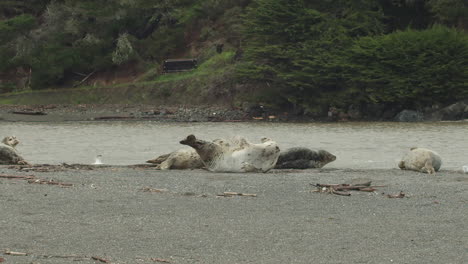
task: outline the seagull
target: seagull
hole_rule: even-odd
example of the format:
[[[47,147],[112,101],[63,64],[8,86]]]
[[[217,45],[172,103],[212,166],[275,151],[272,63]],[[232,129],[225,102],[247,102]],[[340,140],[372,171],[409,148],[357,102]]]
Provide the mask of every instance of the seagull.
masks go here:
[[[93,165],[99,165],[103,164],[101,160],[102,155],[97,155],[95,159],[95,163],[94,161]]]

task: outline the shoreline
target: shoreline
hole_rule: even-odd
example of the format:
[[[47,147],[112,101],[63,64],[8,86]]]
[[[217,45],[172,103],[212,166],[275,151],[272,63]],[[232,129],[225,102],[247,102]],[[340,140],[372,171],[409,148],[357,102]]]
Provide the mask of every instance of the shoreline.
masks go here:
[[[146,121],[169,122],[288,122],[292,123],[321,122],[329,122],[334,123],[345,122],[402,122],[393,120],[357,119],[351,119],[337,120],[326,117],[322,117],[300,116],[285,112],[280,113],[254,110],[244,110],[239,108],[235,108],[219,106],[166,106],[144,105],[128,105],[104,104],[102,105],[90,104],[66,105],[56,104],[50,105],[0,105],[0,121],[11,122],[51,122],[74,121]],[[439,120],[424,120],[418,122],[447,122]],[[448,121],[449,122],[468,122],[468,119]]]

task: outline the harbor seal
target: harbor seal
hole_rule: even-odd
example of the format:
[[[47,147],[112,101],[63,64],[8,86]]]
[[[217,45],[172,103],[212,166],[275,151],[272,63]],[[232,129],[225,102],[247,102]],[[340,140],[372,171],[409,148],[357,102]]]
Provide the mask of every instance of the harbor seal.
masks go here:
[[[206,169],[216,172],[267,172],[274,167],[279,156],[280,150],[275,141],[267,138],[262,138],[261,143],[257,144],[250,143],[245,139],[240,137],[236,137],[228,140],[218,139],[211,142],[199,139],[193,135],[189,135],[185,139],[180,141],[181,144],[191,146],[198,154]]]
[[[301,147],[294,147],[281,152],[275,167],[275,169],[300,169],[317,168],[321,168],[327,164],[336,160],[336,156],[325,150],[321,150],[315,151],[307,148]]]
[[[196,169],[203,168],[203,163],[195,149],[191,148],[181,149],[170,153],[162,155],[152,160],[148,160],[147,163],[157,164],[159,169],[164,170],[174,169],[178,170],[187,169]]]
[[[1,142],[6,145],[11,146],[13,148],[14,148],[20,143],[18,139],[17,140],[16,136],[8,136],[4,138],[3,139]]]
[[[19,143],[19,140],[15,139],[17,138],[13,136],[6,136],[2,141],[2,143],[0,143],[0,164],[5,165],[29,165],[29,163],[24,160],[17,152],[15,148]]]
[[[412,170],[430,174],[432,174],[439,170],[442,164],[442,160],[438,153],[428,149],[423,148],[419,148],[411,148],[409,152],[405,154],[401,161],[398,163],[398,167],[403,170]]]

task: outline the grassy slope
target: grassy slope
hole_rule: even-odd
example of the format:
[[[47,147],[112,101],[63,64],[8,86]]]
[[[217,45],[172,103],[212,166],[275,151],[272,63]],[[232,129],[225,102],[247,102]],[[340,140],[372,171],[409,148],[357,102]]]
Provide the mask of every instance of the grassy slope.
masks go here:
[[[115,85],[103,87],[84,87],[67,89],[32,91],[17,93],[12,93],[0,95],[0,104],[99,104],[148,104],[169,105],[186,104],[184,105],[217,104],[230,104],[234,98],[233,90],[234,84],[234,72],[233,51],[227,51],[220,54],[216,54],[212,56],[204,62],[195,70],[188,72],[151,76],[151,73],[145,78],[150,80]]]

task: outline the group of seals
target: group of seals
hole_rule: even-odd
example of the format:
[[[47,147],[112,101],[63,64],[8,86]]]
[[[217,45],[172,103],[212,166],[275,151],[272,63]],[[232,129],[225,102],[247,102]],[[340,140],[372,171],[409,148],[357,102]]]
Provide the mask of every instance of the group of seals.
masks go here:
[[[159,169],[165,170],[172,169],[194,169],[205,168],[211,171],[220,172],[266,172],[272,169],[298,169],[321,168],[327,164],[336,160],[336,156],[325,150],[317,151],[302,147],[296,147],[281,151],[276,142],[268,138],[262,138],[260,144],[249,143],[246,139],[239,137],[227,140],[218,139],[211,141],[198,139],[193,135],[189,135],[179,143],[190,147],[159,156],[155,159],[146,161],[150,163],[157,164]],[[439,154],[429,149],[415,147],[410,149],[398,164],[399,168],[403,170],[411,170],[431,174],[438,172],[442,164],[442,160]],[[15,136],[7,136],[0,142],[0,164],[29,165],[18,153],[15,148],[20,142]]]
[[[190,135],[179,143],[193,147],[188,149],[181,149],[158,157],[147,161],[149,163],[157,164],[159,168],[164,170],[171,169],[194,169],[205,168],[212,171],[237,172],[247,172],[260,171],[265,172],[273,168],[278,169],[296,169],[321,168],[332,161],[336,160],[336,156],[324,150],[315,151],[310,149],[300,147],[287,149],[286,151],[281,151],[275,142],[267,138],[262,138],[260,144],[252,144],[245,139],[240,137],[226,140],[217,139],[212,141],[208,141],[197,139],[194,135]]]
[[[157,164],[159,168],[164,170],[171,169],[194,169],[205,168],[211,171],[238,172],[245,172],[260,171],[265,172],[273,168],[278,169],[297,169],[320,168],[336,160],[336,156],[325,150],[317,150],[317,151],[302,147],[298,147],[290,148],[280,152],[278,147],[275,142],[269,139],[262,139],[262,144],[253,144],[240,137],[235,140],[222,140],[218,139],[211,142],[198,139],[193,135],[189,135],[186,139],[180,141],[181,144],[189,146],[193,148],[178,150],[147,161],[149,163]],[[432,174],[440,169],[442,162],[440,155],[431,150],[423,148],[411,148],[398,164],[398,167],[403,170],[412,170],[425,173]],[[261,155],[262,151],[264,152],[260,146],[268,142],[268,146],[274,147],[275,151],[268,151],[269,155]]]
[[[256,144],[248,142],[245,138],[235,138],[231,140],[220,140],[208,141],[197,139],[194,135],[190,135],[179,143],[190,146],[196,151],[203,163],[206,169],[217,172],[266,172],[270,170],[274,167],[279,156],[280,150],[276,142],[268,138],[262,138],[260,143]]]
[[[13,164],[14,165],[28,165],[28,161],[27,163],[18,153],[15,148],[19,143],[19,140],[14,136],[7,136],[1,141],[0,148],[0,164],[7,165]]]

